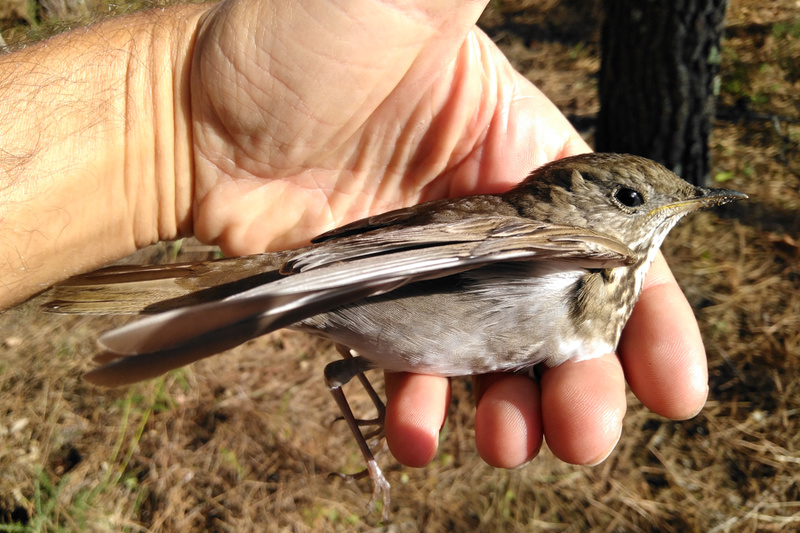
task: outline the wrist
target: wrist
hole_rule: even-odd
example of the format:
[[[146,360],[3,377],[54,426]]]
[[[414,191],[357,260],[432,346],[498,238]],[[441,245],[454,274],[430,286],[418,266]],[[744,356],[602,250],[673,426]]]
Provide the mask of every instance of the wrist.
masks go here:
[[[136,248],[189,230],[192,171],[187,80],[194,29],[206,6],[184,6],[163,12],[151,12],[107,21],[63,35],[0,58],[0,278],[0,308],[9,306],[77,272],[90,270],[133,252]]]
[[[193,233],[191,212],[193,199],[194,172],[190,78],[196,33],[201,19],[212,7],[207,4],[174,7],[164,11],[146,11],[137,22],[143,34],[131,49],[125,96],[126,107],[125,156],[121,170],[123,190],[121,195],[125,198],[133,215],[128,220],[134,250],[161,240],[167,240]]]

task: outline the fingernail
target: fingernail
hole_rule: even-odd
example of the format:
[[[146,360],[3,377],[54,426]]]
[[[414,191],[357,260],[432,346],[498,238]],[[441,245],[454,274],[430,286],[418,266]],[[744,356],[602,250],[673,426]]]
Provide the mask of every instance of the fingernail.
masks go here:
[[[534,451],[525,461],[517,466],[510,469],[511,470],[518,470],[524,468],[534,460],[539,454],[542,448],[542,443],[540,442],[538,447]]]
[[[588,466],[595,466],[605,461],[609,457],[616,447],[621,437],[622,433],[622,423],[619,426],[619,432],[616,439],[611,447],[601,456],[597,459],[584,465]]]

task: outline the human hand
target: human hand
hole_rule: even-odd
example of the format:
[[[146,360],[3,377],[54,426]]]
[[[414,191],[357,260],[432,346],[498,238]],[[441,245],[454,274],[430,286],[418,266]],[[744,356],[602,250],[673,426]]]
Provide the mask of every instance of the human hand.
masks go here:
[[[182,6],[109,20],[0,57],[0,123],[4,124],[0,165],[0,216],[6,229],[0,242],[0,307],[12,306],[61,279],[96,268],[152,242],[190,232],[221,245],[231,255],[294,246],[322,231],[356,218],[433,198],[506,190],[540,164],[589,149],[556,108],[510,65],[474,24],[484,3],[455,1],[403,6],[349,2],[343,9],[330,2],[231,0],[217,6]],[[489,464],[510,467],[532,458],[544,434],[556,455],[569,462],[592,463],[603,457],[616,441],[625,406],[623,375],[646,406],[667,417],[684,418],[701,408],[707,390],[703,348],[690,310],[663,261],[658,260],[621,341],[619,361],[614,356],[548,369],[539,384],[520,376],[483,376],[477,381],[476,437],[479,451]],[[394,453],[404,464],[419,465],[431,460],[445,412],[448,381],[419,375],[391,375],[388,380],[387,438]]]
[[[289,11],[288,4],[236,0],[220,5],[202,22],[194,57],[192,92],[195,173],[193,209],[194,233],[201,239],[219,244],[231,255],[295,246],[319,232],[360,217],[434,198],[504,190],[545,162],[589,149],[555,107],[534,87],[515,72],[486,36],[473,27],[482,4],[441,3],[425,12],[371,4],[343,9],[326,2]],[[707,389],[704,349],[692,313],[661,257],[654,265],[616,355],[546,369],[539,383],[517,374],[477,377],[476,439],[479,452],[490,465],[515,468],[534,457],[545,435],[552,452],[567,462],[590,465],[605,458],[619,439],[625,408],[625,379],[647,407],[667,417],[689,417],[703,405]],[[446,379],[412,374],[387,374],[387,439],[394,456],[407,465],[421,466],[432,459],[446,411],[448,388]]]
[[[473,26],[483,7],[483,2],[418,2],[419,6],[400,7],[370,2],[348,2],[344,8],[329,2],[257,2],[253,0],[234,0],[219,5],[201,21],[195,48],[191,83],[195,170],[193,211],[194,235],[220,245],[227,254],[238,255],[298,246],[316,234],[361,217],[436,198],[504,191],[524,178],[532,169],[554,159],[590,150],[552,103],[509,65],[491,41]]]
[[[617,353],[576,363],[570,362],[544,370],[538,383],[525,375],[499,374],[479,376],[475,379],[477,409],[475,421],[476,442],[479,453],[486,462],[496,467],[515,468],[536,457],[544,436],[551,451],[565,462],[588,465],[599,463],[611,453],[620,436],[626,407],[625,381],[646,407],[658,414],[673,419],[685,419],[694,416],[704,405],[708,390],[705,352],[693,312],[660,253],[648,273],[642,294],[624,330]],[[387,374],[387,394],[386,433],[391,451],[401,463],[411,466],[426,465],[435,454],[449,399],[448,381],[444,378],[410,374]]]

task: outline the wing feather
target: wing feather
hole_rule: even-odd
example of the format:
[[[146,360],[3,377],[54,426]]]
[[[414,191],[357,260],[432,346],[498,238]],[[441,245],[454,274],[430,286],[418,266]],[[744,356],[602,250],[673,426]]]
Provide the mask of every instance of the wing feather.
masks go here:
[[[307,248],[291,256],[281,269],[291,274],[218,300],[153,315],[108,332],[100,337],[99,342],[104,351],[96,360],[110,363],[87,374],[87,379],[98,384],[115,385],[139,381],[228,349],[255,337],[355,301],[391,291],[410,283],[444,277],[506,261],[547,261],[570,262],[582,268],[610,268],[630,264],[634,255],[623,243],[587,230],[536,223],[508,217],[460,221],[455,229],[451,223],[432,224],[423,231],[402,226],[372,234],[355,234]]]

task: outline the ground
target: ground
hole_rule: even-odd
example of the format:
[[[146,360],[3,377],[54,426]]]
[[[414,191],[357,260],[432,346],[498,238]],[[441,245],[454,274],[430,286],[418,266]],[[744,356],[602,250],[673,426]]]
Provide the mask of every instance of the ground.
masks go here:
[[[800,423],[800,154],[800,3],[793,0],[731,0],[723,49],[720,107],[712,141],[714,179],[751,196],[750,201],[692,217],[673,231],[663,248],[698,317],[709,356],[710,388],[708,405],[691,421],[673,422],[650,413],[631,395],[620,444],[606,461],[595,467],[566,466],[545,449],[530,465],[510,472],[484,465],[474,450],[470,381],[453,380],[453,401],[436,460],[424,469],[401,468],[389,456],[381,459],[393,488],[391,531],[531,530],[586,531],[784,531],[800,528]],[[79,380],[89,366],[97,333],[109,327],[109,320],[43,314],[35,301],[2,314],[0,324],[0,531],[267,531],[374,530],[380,513],[363,516],[370,489],[367,481],[350,483],[327,474],[360,469],[360,457],[345,425],[333,423],[338,413],[322,382],[322,367],[336,356],[329,345],[300,334],[280,331],[161,379],[120,390],[97,389]],[[595,2],[497,0],[481,23],[520,69],[578,123],[589,139],[597,105],[595,73],[599,67]],[[83,22],[91,9],[126,11],[123,4],[43,1],[7,3],[0,31],[8,44]],[[356,408],[368,408],[366,397],[355,395]]]

